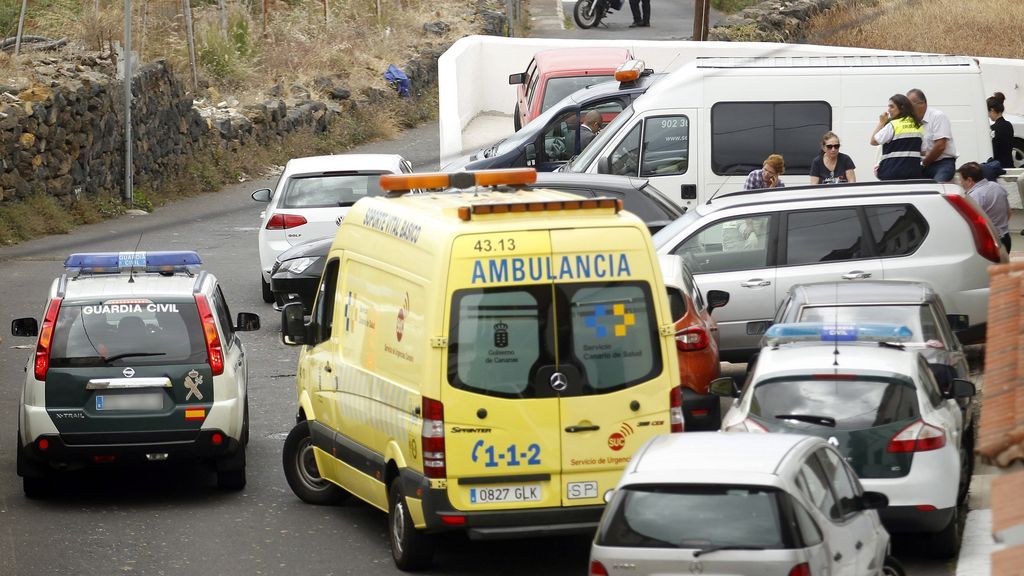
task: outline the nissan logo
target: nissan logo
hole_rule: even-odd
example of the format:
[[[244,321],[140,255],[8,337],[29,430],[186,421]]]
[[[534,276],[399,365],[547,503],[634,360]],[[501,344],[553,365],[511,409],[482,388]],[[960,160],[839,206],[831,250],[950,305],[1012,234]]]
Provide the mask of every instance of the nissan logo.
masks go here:
[[[126,378],[130,378],[134,376],[135,372],[135,370],[131,367],[127,367],[123,370],[123,374]]]
[[[562,392],[568,387],[568,383],[565,375],[559,372],[555,372],[550,378],[550,384],[553,390],[557,392]]]

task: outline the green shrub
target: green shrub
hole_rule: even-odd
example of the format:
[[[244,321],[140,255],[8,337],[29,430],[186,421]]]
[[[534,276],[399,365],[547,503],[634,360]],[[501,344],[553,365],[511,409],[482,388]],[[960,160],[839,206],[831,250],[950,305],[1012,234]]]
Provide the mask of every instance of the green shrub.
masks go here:
[[[762,0],[711,0],[712,7],[717,10],[726,14],[733,14],[740,11],[745,8],[758,4]]]

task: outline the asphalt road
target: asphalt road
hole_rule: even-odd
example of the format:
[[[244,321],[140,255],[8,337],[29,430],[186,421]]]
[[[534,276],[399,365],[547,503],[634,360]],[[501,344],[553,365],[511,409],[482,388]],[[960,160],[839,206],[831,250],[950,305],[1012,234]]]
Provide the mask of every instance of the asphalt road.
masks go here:
[[[0,250],[4,333],[0,353],[0,546],[0,575],[112,574],[197,575],[358,574],[368,576],[398,573],[389,556],[384,514],[358,501],[334,507],[315,507],[301,503],[288,489],[280,463],[283,439],[294,422],[296,350],[279,342],[279,317],[260,297],[256,233],[261,205],[250,200],[250,191],[273,184],[273,178],[246,182],[159,209],[149,216],[127,217],[79,228],[73,234],[46,238]],[[156,465],[135,469],[106,468],[67,477],[53,497],[44,501],[26,500],[15,472],[16,418],[24,366],[33,351],[34,339],[10,337],[5,331],[12,318],[41,315],[50,281],[61,273],[64,258],[72,251],[132,250],[141,237],[140,249],[196,249],[203,256],[205,268],[218,275],[233,312],[252,311],[262,315],[263,329],[242,334],[250,362],[251,440],[248,449],[248,486],[240,493],[219,492],[213,474],[196,468]],[[442,539],[432,574],[502,575],[507,574],[561,575],[586,573],[589,538],[556,538],[473,543],[458,535]],[[352,152],[398,152],[410,159],[418,170],[436,169],[437,125],[433,123],[404,133],[398,141],[375,143]],[[909,556],[910,574],[950,574],[948,566]]]
[[[579,29],[573,21],[574,0],[530,0],[531,27],[530,36],[535,37],[547,37],[589,39],[685,40],[691,39],[693,27],[694,0],[651,0],[651,28],[629,28],[632,18],[628,0],[622,0],[621,8],[610,13],[599,26],[588,29]],[[718,11],[712,10],[709,17],[711,27],[723,17]]]

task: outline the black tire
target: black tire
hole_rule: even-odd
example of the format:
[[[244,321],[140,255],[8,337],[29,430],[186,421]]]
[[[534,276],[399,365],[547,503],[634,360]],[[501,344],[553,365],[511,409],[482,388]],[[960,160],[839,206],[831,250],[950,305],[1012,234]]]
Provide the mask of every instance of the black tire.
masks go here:
[[[588,29],[592,27],[597,26],[600,22],[602,15],[599,14],[598,4],[598,0],[578,0],[574,6],[573,13],[574,20],[577,26],[582,29]]]
[[[964,431],[962,440],[961,467],[961,482],[959,488],[957,504],[962,504],[966,503],[968,499],[971,480],[973,475],[975,458],[974,453],[975,433],[973,424]]]
[[[273,292],[272,292],[270,284],[263,279],[262,274],[260,279],[262,292],[262,298],[265,303],[274,303],[275,299]]]
[[[42,499],[48,496],[52,490],[52,482],[50,478],[46,477],[28,476],[23,476],[23,490],[26,497],[30,499]]]
[[[222,490],[239,491],[245,488],[246,484],[246,471],[244,466],[240,469],[217,471],[217,479],[218,487]]]
[[[515,107],[514,116],[514,127],[515,131],[519,131],[522,127],[520,116],[520,108],[518,102]]]
[[[307,420],[296,424],[286,438],[282,455],[282,461],[287,482],[295,494],[304,502],[316,505],[332,505],[340,502],[348,497],[348,493],[332,483],[320,477],[315,460]]]
[[[416,529],[409,513],[399,479],[394,479],[389,488],[388,531],[392,554],[396,567],[404,571],[412,571],[424,569],[431,565],[434,549],[434,543],[431,537]]]
[[[1012,149],[1011,153],[1013,162],[1013,168],[1019,168],[1024,167],[1024,139],[1018,138],[1014,138],[1012,145]]]
[[[944,560],[955,559],[958,555],[961,543],[961,530],[959,512],[959,506],[957,506],[949,523],[943,530],[928,535],[928,554],[933,558]]]
[[[882,572],[883,576],[906,576],[906,571],[902,564],[898,559],[891,555],[887,555],[885,559]]]

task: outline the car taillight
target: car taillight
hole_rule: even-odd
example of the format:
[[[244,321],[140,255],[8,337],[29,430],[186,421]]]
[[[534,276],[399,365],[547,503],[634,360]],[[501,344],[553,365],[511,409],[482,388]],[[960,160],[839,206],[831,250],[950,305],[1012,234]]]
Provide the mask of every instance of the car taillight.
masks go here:
[[[222,374],[224,369],[224,355],[215,320],[208,302],[205,296],[197,294],[195,299],[201,320],[208,354],[208,362],[214,376]]]
[[[421,439],[422,443],[424,475],[428,478],[446,478],[446,468],[443,403],[423,396],[422,401],[422,426]]]
[[[595,560],[590,562],[590,569],[589,576],[608,576],[608,572],[601,562]]]
[[[676,346],[678,350],[685,351],[690,351],[701,350],[707,348],[709,341],[708,334],[702,327],[694,325],[677,332],[675,336]]]
[[[966,197],[956,194],[948,194],[943,197],[953,206],[969,225],[977,252],[983,257],[998,264],[1002,259],[999,241],[994,230],[986,217]]]
[[[908,453],[929,451],[944,447],[946,443],[946,435],[942,429],[921,420],[916,420],[897,433],[889,442],[887,446],[887,452],[894,453]]]
[[[278,230],[294,228],[306,224],[307,222],[306,218],[300,215],[290,214],[284,214],[276,213],[267,221],[266,229],[271,230]]]
[[[51,347],[55,325],[62,299],[60,298],[52,298],[48,304],[43,323],[37,343],[35,358],[34,373],[36,380],[45,380],[49,368]]]
[[[807,562],[796,565],[789,571],[788,576],[811,576],[811,572],[809,564]]]
[[[739,423],[724,428],[726,432],[747,432],[766,433],[767,429],[752,419],[748,418]]]
[[[673,433],[683,432],[685,428],[684,419],[682,408],[682,390],[681,386],[676,386],[670,390],[670,431]]]

